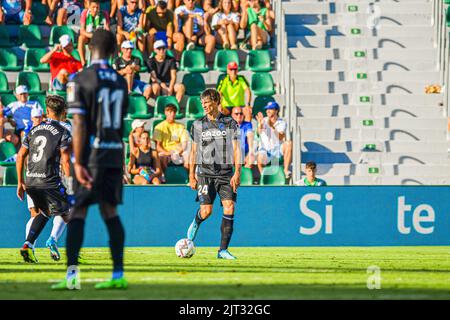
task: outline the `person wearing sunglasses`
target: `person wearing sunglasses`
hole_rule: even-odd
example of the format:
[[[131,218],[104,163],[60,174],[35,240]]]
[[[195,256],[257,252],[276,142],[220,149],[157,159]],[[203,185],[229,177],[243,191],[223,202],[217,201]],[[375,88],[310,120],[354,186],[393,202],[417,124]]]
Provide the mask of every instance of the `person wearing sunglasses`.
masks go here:
[[[254,144],[254,135],[252,123],[244,120],[243,108],[239,107],[233,107],[231,114],[232,118],[236,121],[239,127],[240,131],[240,137],[241,153],[243,157],[245,167],[252,168],[255,161]]]

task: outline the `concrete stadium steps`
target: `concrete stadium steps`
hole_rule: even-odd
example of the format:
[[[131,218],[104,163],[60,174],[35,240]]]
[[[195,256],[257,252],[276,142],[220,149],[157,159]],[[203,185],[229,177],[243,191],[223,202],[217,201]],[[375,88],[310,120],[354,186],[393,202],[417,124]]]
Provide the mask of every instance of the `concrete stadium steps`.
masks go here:
[[[416,177],[412,178],[409,176],[374,176],[370,177],[353,175],[351,176],[335,176],[327,175],[325,179],[328,185],[366,185],[370,186],[375,185],[390,185],[394,186],[403,185],[450,185],[450,176],[424,177]],[[300,182],[296,182],[296,184],[300,184]]]
[[[387,60],[369,60],[363,59],[341,60],[323,60],[305,59],[291,60],[291,64],[292,70],[299,71],[337,71],[360,70],[364,70],[367,72],[392,71],[438,71],[436,57],[425,61],[421,59],[409,59],[411,60],[402,59],[401,63],[397,61]]]
[[[309,105],[310,104],[343,104],[345,105],[361,103],[363,98],[367,96],[370,100],[368,104],[394,105],[405,104],[403,105],[414,104],[437,106],[441,103],[443,103],[443,94],[382,94],[376,95],[369,92],[362,92],[358,95],[350,94],[299,94],[295,96],[299,104]]]
[[[404,106],[402,107],[394,105],[333,105],[327,104],[329,105],[300,105],[299,108],[300,115],[307,118],[312,117],[327,117],[325,118],[334,117],[373,117],[380,118],[385,117],[408,118],[440,118],[444,113],[443,106],[431,106],[427,107],[419,106]]]
[[[373,117],[369,118],[358,117],[330,118],[312,118],[298,117],[299,125],[302,131],[310,129],[345,128],[376,128],[397,129],[436,128],[441,128],[445,129],[447,126],[447,119],[443,117],[427,119],[417,118],[392,118],[388,117],[376,118]],[[373,125],[364,125],[362,122],[366,120],[373,120]]]
[[[408,55],[405,54],[405,49],[391,48],[379,48],[347,47],[345,48],[289,48],[288,51],[291,57],[298,60],[321,59],[323,60],[328,59],[336,60],[341,59],[349,59],[362,60],[366,59],[371,60],[388,60],[419,59],[426,61],[430,59],[435,59],[437,55],[437,51],[433,48],[415,49],[408,50]],[[361,51],[365,53],[365,57],[356,57],[354,53],[358,51]]]
[[[356,90],[360,92],[369,92],[372,94],[411,94],[414,92],[425,92],[425,88],[429,85],[429,82],[407,82],[405,78],[405,81],[393,82],[389,82],[385,81],[381,82],[361,81],[360,80],[341,82],[332,81],[315,83],[317,82],[296,82],[296,94],[344,94],[347,92],[355,92]]]
[[[319,143],[322,141],[329,141],[333,140],[338,141],[348,141],[357,138],[363,141],[412,141],[410,142],[419,141],[442,141],[446,138],[447,130],[443,129],[410,129],[406,130],[392,129],[391,130],[385,129],[310,129],[302,131],[302,141],[315,141]]]
[[[375,141],[371,140],[363,141],[329,141],[321,140],[307,141],[305,138],[302,142],[302,152],[339,152],[337,153],[346,152],[363,151],[367,145],[372,144],[376,147],[376,152],[407,152],[410,150],[419,150],[422,152],[446,152],[448,147],[447,142],[437,141],[412,141]]]
[[[430,35],[425,37],[420,37],[412,35],[407,37],[394,37],[390,36],[382,37],[359,37],[327,36],[293,36],[288,39],[288,48],[296,47],[301,48],[315,48],[320,47],[324,48],[347,47],[357,47],[364,46],[370,48],[383,48],[390,49],[388,48],[418,49],[434,48],[435,44],[434,41]]]
[[[387,81],[404,82],[428,82],[430,85],[440,81],[440,75],[438,71],[376,71],[366,72],[363,68],[352,71],[314,71],[312,70],[308,72],[302,71],[292,71],[292,77],[298,82],[307,80],[309,82],[340,81],[353,81],[357,80],[362,83],[368,82],[383,82]],[[358,79],[358,73],[366,73],[367,79]]]

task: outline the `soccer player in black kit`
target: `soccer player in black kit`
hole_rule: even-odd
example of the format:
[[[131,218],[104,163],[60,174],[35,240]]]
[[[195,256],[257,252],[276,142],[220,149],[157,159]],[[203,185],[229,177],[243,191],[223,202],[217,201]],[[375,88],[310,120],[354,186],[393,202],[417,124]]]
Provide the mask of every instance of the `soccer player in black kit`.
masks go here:
[[[51,216],[61,216],[66,224],[69,219],[69,204],[65,188],[61,180],[60,169],[62,165],[65,176],[69,176],[70,156],[72,138],[68,129],[59,123],[66,107],[66,103],[63,98],[58,96],[48,96],[46,100],[47,110],[47,119],[34,127],[30,131],[24,140],[21,148],[18,153],[16,165],[18,181],[17,195],[22,201],[25,191],[31,198],[39,214],[34,218],[23,247],[20,252],[25,262],[38,263],[34,254],[33,245]],[[28,156],[25,182],[23,175],[25,159]]]
[[[223,214],[221,228],[221,243],[217,258],[233,260],[237,258],[227,251],[233,231],[235,204],[237,197],[237,189],[240,184],[240,179],[242,160],[238,125],[232,118],[219,112],[220,94],[216,89],[207,89],[201,95],[201,102],[206,115],[202,118],[195,121],[191,128],[191,134],[193,141],[190,158],[189,184],[192,189],[197,191],[197,200],[201,204],[187,232],[188,239],[195,240],[200,224],[212,214],[213,204],[217,194],[219,194],[223,208]]]
[[[112,280],[96,284],[95,289],[127,289],[127,282],[123,275],[123,260],[125,233],[123,226],[117,212],[117,206],[122,202],[124,149],[122,140],[123,130],[123,122],[128,106],[128,92],[126,80],[108,65],[108,60],[115,50],[115,37],[110,31],[102,30],[96,30],[90,42],[91,56],[91,65],[78,74],[68,85],[67,99],[69,107],[69,113],[73,115],[73,149],[75,158],[74,169],[76,178],[75,195],[75,203],[67,229],[67,276],[65,280],[51,287],[55,289],[80,289],[80,283],[78,265],[78,257],[83,241],[85,220],[89,206],[98,203],[101,213],[109,234],[109,242],[113,264]]]

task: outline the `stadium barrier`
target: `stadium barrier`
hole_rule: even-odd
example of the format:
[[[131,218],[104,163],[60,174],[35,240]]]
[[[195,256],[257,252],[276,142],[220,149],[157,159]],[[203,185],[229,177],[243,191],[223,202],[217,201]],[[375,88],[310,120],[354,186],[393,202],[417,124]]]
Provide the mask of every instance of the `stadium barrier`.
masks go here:
[[[310,188],[289,186],[271,187],[250,186],[239,188],[234,233],[231,246],[384,246],[417,245],[450,245],[450,186],[351,186]],[[124,203],[119,210],[126,229],[126,246],[172,246],[179,239],[184,237],[198,205],[194,200],[196,193],[186,186],[126,186],[124,194]],[[26,223],[29,217],[25,202],[17,200],[15,187],[1,187],[0,192],[0,247],[19,247],[23,244]],[[222,214],[220,205],[217,200],[212,217],[202,224],[199,234],[195,242],[199,246],[218,246],[220,239],[220,226]],[[106,230],[96,206],[89,211],[84,246],[105,247],[108,243]],[[38,247],[43,247],[50,231],[51,223],[49,223],[38,241]],[[62,245],[66,238],[63,234]]]

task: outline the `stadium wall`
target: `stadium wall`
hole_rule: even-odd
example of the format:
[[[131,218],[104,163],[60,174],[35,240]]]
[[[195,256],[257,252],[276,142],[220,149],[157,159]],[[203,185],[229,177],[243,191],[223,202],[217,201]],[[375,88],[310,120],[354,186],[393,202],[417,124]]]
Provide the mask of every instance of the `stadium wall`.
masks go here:
[[[303,187],[263,187],[256,186],[239,188],[234,233],[231,246],[386,246],[409,245],[450,245],[450,186],[355,186],[307,188]],[[125,225],[127,246],[172,246],[179,239],[184,237],[198,205],[194,200],[196,193],[185,186],[126,186],[124,198],[125,204],[120,207],[120,214]],[[25,225],[29,216],[25,203],[17,200],[15,187],[0,187],[0,247],[19,247],[23,243]],[[203,224],[196,240],[197,246],[218,246],[220,240],[221,206],[217,203],[214,208],[213,216]],[[84,246],[107,246],[108,241],[105,227],[101,220],[97,207],[93,207],[89,212]],[[51,230],[49,223],[38,241],[38,246],[42,247]]]

